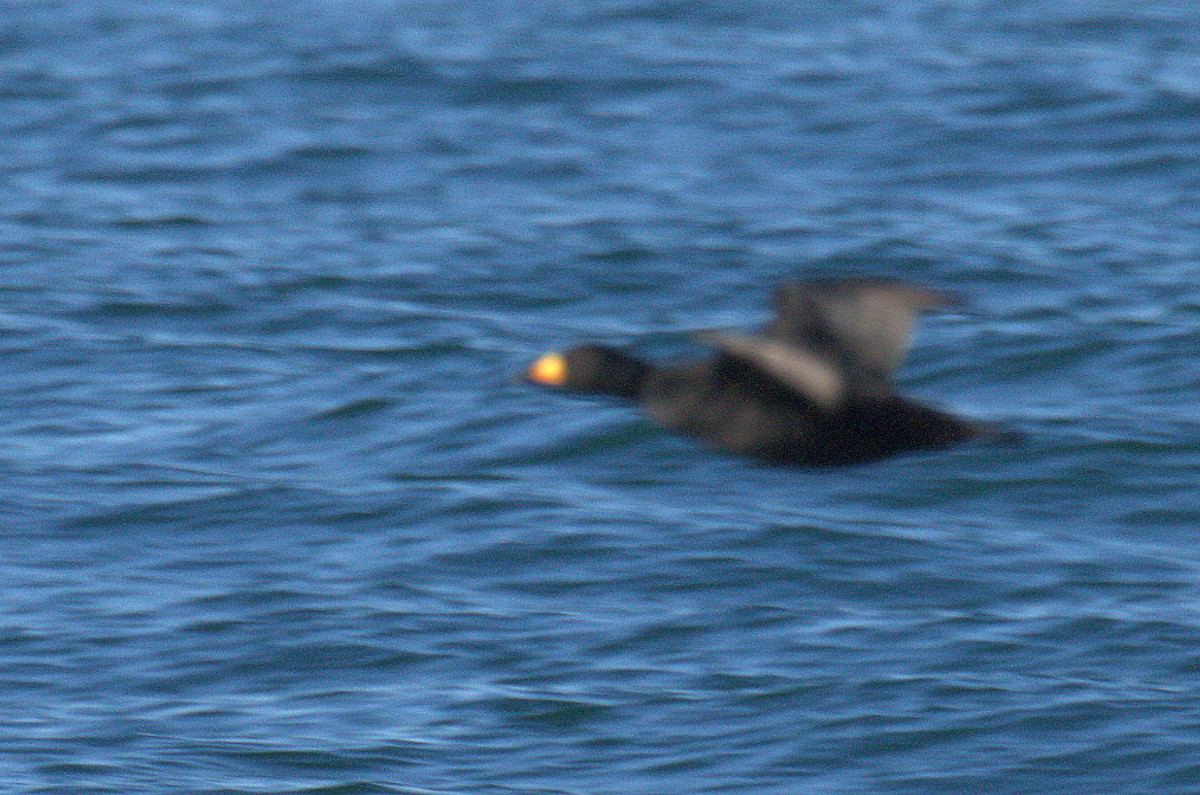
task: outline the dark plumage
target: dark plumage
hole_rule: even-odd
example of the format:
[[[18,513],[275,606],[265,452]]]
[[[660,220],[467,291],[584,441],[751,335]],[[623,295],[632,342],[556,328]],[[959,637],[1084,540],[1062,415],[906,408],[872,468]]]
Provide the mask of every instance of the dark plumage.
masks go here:
[[[904,356],[916,313],[948,305],[948,295],[899,282],[869,279],[790,282],[776,292],[776,318],[757,334],[710,332],[699,335],[699,340],[718,349],[716,357],[671,367],[656,367],[607,346],[587,345],[541,357],[525,373],[531,382],[572,391],[617,395],[638,402],[645,414],[662,425],[703,439],[720,448],[777,463],[805,465],[837,465],[864,462],[915,449],[939,447],[992,433],[987,426],[973,424],[907,400],[893,393],[890,376]]]

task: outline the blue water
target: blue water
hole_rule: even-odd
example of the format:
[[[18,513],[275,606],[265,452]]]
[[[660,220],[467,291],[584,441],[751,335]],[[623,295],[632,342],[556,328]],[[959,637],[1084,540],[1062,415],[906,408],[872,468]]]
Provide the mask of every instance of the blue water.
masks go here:
[[[644,793],[1197,793],[1200,781],[1200,7],[1190,2],[792,2],[174,3],[13,3],[0,18],[0,347],[0,790],[17,793],[523,793],[589,795]],[[904,278],[966,295],[965,308],[924,320],[898,385],[916,399],[1022,431],[1023,445],[969,446],[829,472],[767,468],[659,431],[620,404],[532,390],[514,378],[537,353],[586,338],[659,359],[692,355],[695,330],[762,323],[773,284],[786,277],[866,273]]]

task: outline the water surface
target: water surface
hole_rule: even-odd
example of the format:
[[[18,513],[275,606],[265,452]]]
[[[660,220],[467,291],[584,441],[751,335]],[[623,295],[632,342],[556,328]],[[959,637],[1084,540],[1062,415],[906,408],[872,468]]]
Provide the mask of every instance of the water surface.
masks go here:
[[[6,376],[0,389],[0,780],[21,793],[1194,793],[1199,787],[1200,509],[1197,498],[1200,317],[1200,14],[1189,3],[676,3],[635,0],[565,8],[552,3],[19,4],[0,27],[0,339]],[[965,447],[828,472],[766,468],[658,431],[619,404],[533,391],[513,378],[539,352],[585,338],[656,358],[691,356],[696,329],[760,324],[778,279],[865,273],[905,278],[968,295],[967,308],[925,320],[898,383],[906,395],[1022,431],[1023,445]]]

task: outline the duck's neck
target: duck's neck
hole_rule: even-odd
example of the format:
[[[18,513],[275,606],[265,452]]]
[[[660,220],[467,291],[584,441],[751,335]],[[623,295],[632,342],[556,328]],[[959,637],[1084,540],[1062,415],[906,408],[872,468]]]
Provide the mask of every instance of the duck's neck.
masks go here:
[[[599,376],[598,391],[633,400],[639,399],[642,395],[653,369],[649,364],[627,354],[614,351],[615,356],[608,362],[604,372]]]

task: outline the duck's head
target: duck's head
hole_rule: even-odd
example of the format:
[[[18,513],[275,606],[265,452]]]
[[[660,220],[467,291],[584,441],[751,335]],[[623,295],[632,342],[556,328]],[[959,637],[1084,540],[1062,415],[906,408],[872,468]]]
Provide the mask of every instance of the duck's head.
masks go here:
[[[609,394],[630,398],[638,398],[651,369],[649,365],[614,348],[597,345],[582,345],[564,351],[545,354],[536,360],[525,372],[526,380],[544,386],[578,392]]]

